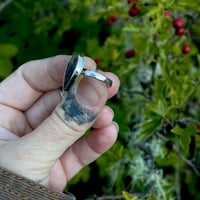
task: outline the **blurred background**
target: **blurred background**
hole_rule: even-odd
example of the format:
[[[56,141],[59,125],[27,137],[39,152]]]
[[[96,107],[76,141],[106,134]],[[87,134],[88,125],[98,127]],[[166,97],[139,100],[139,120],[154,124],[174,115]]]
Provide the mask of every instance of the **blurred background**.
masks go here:
[[[105,0],[101,1],[93,0],[36,0],[32,1],[22,0],[0,0],[0,81],[4,79],[22,64],[30,60],[46,58],[60,54],[67,54],[80,53],[93,58],[96,62],[99,69],[116,73],[120,77],[121,85],[119,93],[108,102],[115,112],[115,119],[120,127],[118,140],[112,148],[94,163],[84,169],[68,183],[65,190],[71,192],[79,199],[112,200],[116,199],[137,200],[176,200],[200,199],[199,187],[200,183],[200,91],[199,87],[200,81],[200,56],[199,52],[200,42],[200,2],[187,0]]]

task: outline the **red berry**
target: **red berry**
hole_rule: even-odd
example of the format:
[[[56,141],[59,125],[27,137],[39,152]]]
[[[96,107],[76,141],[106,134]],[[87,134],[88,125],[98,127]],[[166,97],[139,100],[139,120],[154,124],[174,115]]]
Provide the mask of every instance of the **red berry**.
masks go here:
[[[180,29],[179,27],[176,31],[176,35],[180,36],[184,34],[185,32],[185,30],[182,26]]]
[[[177,18],[173,20],[173,24],[175,28],[182,28],[184,26],[184,22],[182,18]]]
[[[128,4],[132,3],[136,3],[137,0],[127,0],[127,2]]]
[[[95,61],[97,65],[99,65],[101,61],[99,58],[95,58],[94,61]]]
[[[200,130],[200,124],[196,125],[196,126],[199,132]]]
[[[107,19],[107,23],[108,25],[112,25],[118,18],[118,16],[117,15],[113,15]]]
[[[108,25],[112,25],[113,23],[113,21],[109,18],[108,20],[107,18],[107,23]]]
[[[135,5],[133,6],[129,9],[129,12],[128,12],[131,17],[136,16],[140,13],[140,12],[136,6]]]
[[[170,11],[166,11],[164,14],[167,18],[171,18],[172,16]]]
[[[187,54],[189,53],[191,49],[189,45],[184,45],[182,48],[182,53]]]
[[[113,15],[107,19],[107,24],[111,25],[117,20],[118,16],[117,15]]]
[[[117,15],[113,15],[110,17],[111,21],[112,19],[114,23],[118,18],[118,16]]]
[[[128,58],[134,57],[136,52],[135,51],[134,49],[131,49],[125,52],[125,57]]]

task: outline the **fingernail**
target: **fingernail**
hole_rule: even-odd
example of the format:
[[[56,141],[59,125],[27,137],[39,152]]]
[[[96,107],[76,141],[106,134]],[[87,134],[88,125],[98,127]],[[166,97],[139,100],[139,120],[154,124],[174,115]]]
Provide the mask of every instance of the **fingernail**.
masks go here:
[[[116,127],[117,131],[118,133],[119,131],[119,126],[117,122],[112,122],[112,124]]]
[[[93,79],[83,78],[80,82],[78,88],[77,95],[79,103],[84,106],[87,107],[93,107],[99,104],[101,100],[103,98],[105,98],[105,86],[101,83],[99,83],[99,81]]]

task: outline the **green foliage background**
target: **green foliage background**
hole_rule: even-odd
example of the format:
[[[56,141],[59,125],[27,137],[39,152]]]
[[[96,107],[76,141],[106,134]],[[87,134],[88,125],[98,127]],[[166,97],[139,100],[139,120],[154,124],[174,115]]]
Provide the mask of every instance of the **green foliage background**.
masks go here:
[[[191,199],[199,200],[200,170],[200,90],[199,86],[200,80],[200,56],[199,52],[200,36],[200,1],[180,0],[141,0],[135,1],[140,12],[137,16],[131,18],[128,14],[131,5],[124,0],[106,0],[102,1],[92,0],[40,0],[30,1],[24,0],[18,1],[14,0],[0,11],[0,75],[1,81],[23,63],[30,60],[43,58],[61,54],[83,53],[101,62],[98,63],[100,69],[114,72],[120,77],[121,83],[120,91],[113,99],[108,102],[115,112],[115,120],[119,123],[120,129],[118,141],[112,149],[94,163],[82,170],[74,179],[70,181],[66,189],[72,192],[79,199],[124,199],[129,200],[146,199],[150,200]],[[185,34],[181,36],[176,36],[173,24],[173,18],[181,17],[185,23]],[[124,54],[129,49],[134,49],[136,53],[134,57],[127,59]],[[190,45],[191,51],[187,54],[182,54],[181,47],[186,44]],[[117,16],[117,20],[110,26],[106,21],[113,15]],[[171,11],[172,18],[165,16],[165,11]],[[7,1],[0,1],[1,6]]]

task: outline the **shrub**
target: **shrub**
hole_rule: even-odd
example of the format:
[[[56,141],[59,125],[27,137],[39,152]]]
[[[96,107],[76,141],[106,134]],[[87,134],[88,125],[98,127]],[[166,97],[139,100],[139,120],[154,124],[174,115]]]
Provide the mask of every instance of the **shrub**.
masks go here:
[[[199,186],[200,144],[200,106],[199,72],[200,63],[199,46],[200,31],[199,27],[200,9],[198,1],[180,0],[136,0],[130,1],[120,0],[104,1],[88,0],[78,1],[74,0],[68,1],[59,0],[27,1],[23,0],[19,2],[14,1],[0,12],[0,22],[1,26],[0,33],[1,42],[0,49],[0,76],[3,78],[18,66],[27,60],[50,56],[62,53],[78,52],[94,58],[97,62],[100,69],[114,72],[120,77],[121,85],[119,93],[108,103],[115,110],[115,119],[120,125],[119,139],[112,149],[94,163],[80,172],[71,182],[68,187],[77,197],[95,199],[123,199],[130,200],[145,199],[149,200],[160,199],[164,200],[175,199],[200,199],[200,195],[197,191]]]

